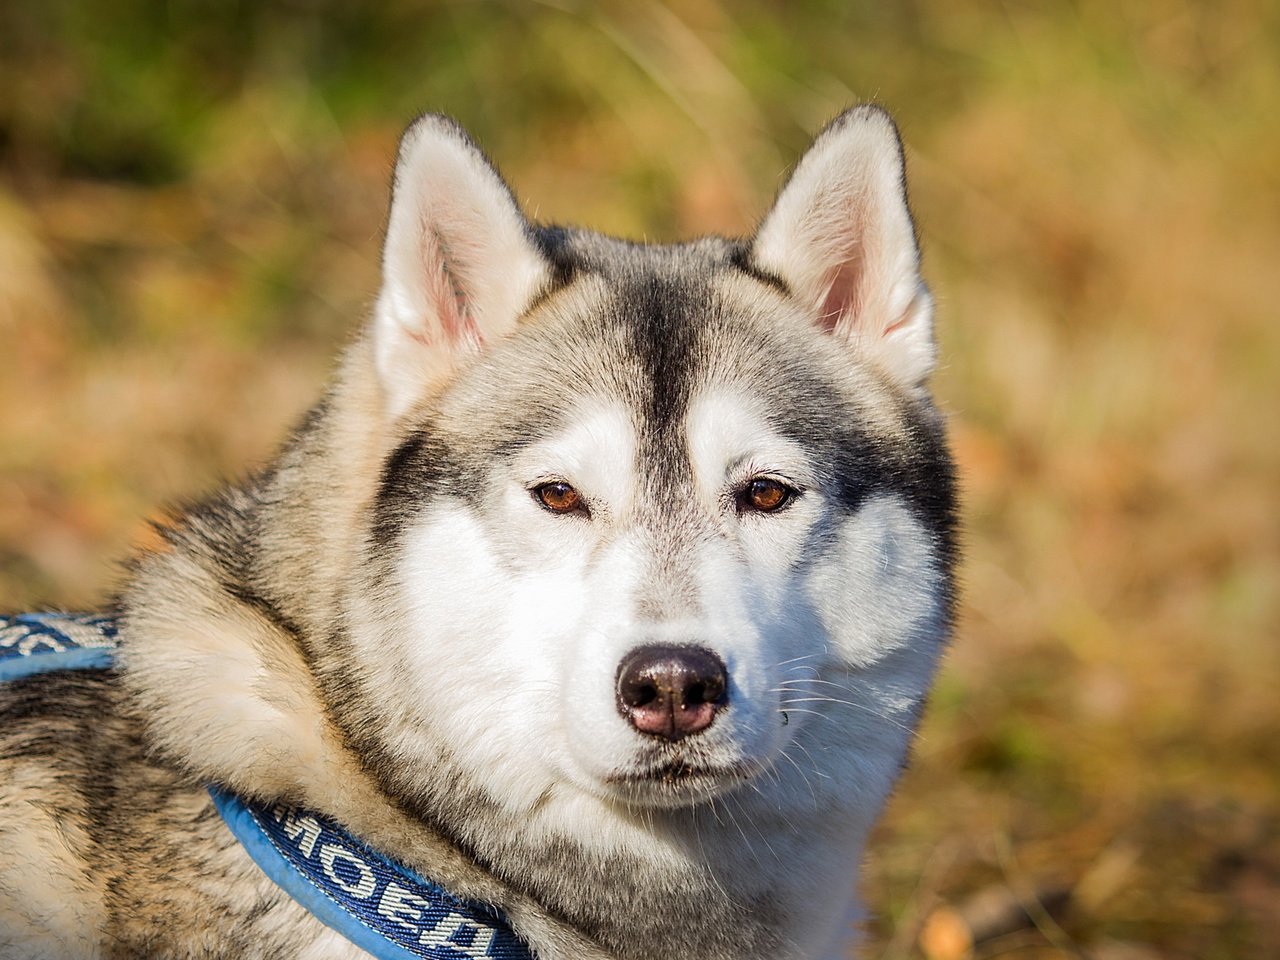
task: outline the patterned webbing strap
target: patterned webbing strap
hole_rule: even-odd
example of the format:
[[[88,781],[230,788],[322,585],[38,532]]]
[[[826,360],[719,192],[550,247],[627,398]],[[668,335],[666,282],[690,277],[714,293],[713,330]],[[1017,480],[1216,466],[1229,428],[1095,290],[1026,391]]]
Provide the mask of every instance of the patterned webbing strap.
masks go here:
[[[528,947],[518,939],[497,908],[460,898],[372,850],[326,817],[281,805],[268,806],[240,798],[214,785],[208,789],[226,824],[266,875],[321,921],[379,960],[533,960]],[[98,615],[26,614],[0,617],[0,682],[56,670],[101,669],[112,666],[116,632],[113,619]]]
[[[0,682],[54,670],[68,670],[111,667],[113,660],[116,630],[112,618],[96,615],[47,614],[21,614],[14,616],[0,616]]]

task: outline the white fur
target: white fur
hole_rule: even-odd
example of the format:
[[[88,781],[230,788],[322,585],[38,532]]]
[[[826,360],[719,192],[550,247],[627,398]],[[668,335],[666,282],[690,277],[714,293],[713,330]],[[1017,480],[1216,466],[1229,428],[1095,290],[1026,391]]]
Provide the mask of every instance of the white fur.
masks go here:
[[[439,731],[490,795],[522,818],[530,834],[567,832],[587,845],[668,859],[680,855],[640,820],[620,816],[614,800],[646,801],[607,782],[646,746],[615,709],[617,663],[637,644],[656,641],[697,642],[718,652],[732,671],[733,706],[701,737],[718,760],[751,763],[759,772],[747,789],[725,782],[729,802],[753,822],[823,810],[832,836],[795,841],[813,876],[840,892],[805,893],[826,905],[823,923],[844,915],[857,861],[857,846],[895,776],[915,708],[931,677],[939,612],[929,539],[904,505],[891,497],[872,502],[840,527],[824,557],[805,565],[813,527],[831,519],[803,448],[773,431],[742,391],[719,389],[694,399],[686,423],[701,532],[687,560],[697,601],[685,615],[657,625],[638,620],[635,603],[654,564],[654,539],[641,520],[635,431],[629,411],[614,402],[589,398],[569,412],[567,429],[524,450],[493,482],[495,493],[482,513],[455,501],[442,501],[424,514],[405,543],[400,587],[401,625],[370,642],[395,646],[369,658],[373,670],[388,665],[372,682],[412,716],[397,746],[406,763],[425,762],[415,730]],[[725,502],[727,493],[757,471],[787,478],[806,489],[802,497],[776,516],[738,515]],[[527,487],[546,477],[563,478],[582,492],[593,512],[591,518],[552,515],[535,504]],[[704,837],[731,828],[713,821],[700,825]],[[785,842],[765,835],[762,847]]]
[[[759,230],[754,250],[757,264],[781,277],[812,310],[815,321],[855,344],[904,388],[920,387],[933,368],[936,349],[933,338],[931,300],[919,276],[919,256],[905,193],[902,149],[892,120],[880,109],[864,107],[854,111],[825,131],[805,154]]]
[[[469,767],[483,772],[492,793],[517,809],[532,806],[546,791],[567,782],[604,799],[618,795],[607,778],[629,767],[646,742],[616,710],[614,687],[619,662],[634,646],[657,641],[694,642],[715,649],[729,665],[740,702],[704,736],[727,763],[743,760],[767,765],[780,728],[769,692],[774,654],[753,617],[752,591],[743,589],[745,556],[735,542],[698,546],[689,561],[699,602],[684,615],[661,623],[642,622],[636,614],[637,599],[654,567],[654,531],[644,528],[636,499],[639,487],[633,424],[625,408],[587,400],[570,418],[573,425],[556,437],[528,448],[516,461],[511,476],[500,478],[491,516],[478,516],[460,504],[448,503],[426,513],[407,546],[402,591],[411,630],[403,640],[411,674],[440,689],[422,689],[420,702],[448,704],[430,723],[468,751]],[[537,506],[527,488],[545,478],[563,478],[584,494],[592,518],[553,515]],[[766,526],[733,519],[755,543],[751,556],[769,557],[773,538]],[[720,524],[725,507],[719,490],[708,493],[702,511],[711,527]],[[475,593],[439,589],[443,569],[453,581],[471,584]],[[783,572],[764,564],[766,581]]]

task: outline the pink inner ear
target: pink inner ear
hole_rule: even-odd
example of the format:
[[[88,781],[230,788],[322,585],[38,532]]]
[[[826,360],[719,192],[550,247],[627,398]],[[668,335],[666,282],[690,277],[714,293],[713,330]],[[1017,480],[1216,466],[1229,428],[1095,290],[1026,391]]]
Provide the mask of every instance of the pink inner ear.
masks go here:
[[[826,333],[834,332],[844,316],[856,318],[861,308],[863,264],[857,245],[830,274],[826,292],[822,300],[819,316],[819,325]]]
[[[480,343],[479,330],[469,312],[464,285],[456,266],[450,262],[448,249],[444,239],[436,229],[426,229],[423,238],[423,285],[428,309],[435,313],[435,325],[425,318],[421,333],[414,333],[415,338],[425,343],[433,342],[430,334],[433,327],[437,327],[444,342],[453,344],[466,337]]]

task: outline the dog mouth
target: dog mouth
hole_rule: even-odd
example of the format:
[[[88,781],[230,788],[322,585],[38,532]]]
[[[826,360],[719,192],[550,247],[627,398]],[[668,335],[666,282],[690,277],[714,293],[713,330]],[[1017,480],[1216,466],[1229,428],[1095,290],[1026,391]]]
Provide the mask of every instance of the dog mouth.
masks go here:
[[[715,796],[730,790],[752,778],[756,772],[756,765],[743,761],[717,763],[693,757],[682,756],[662,758],[616,771],[605,778],[605,784],[626,794],[629,800],[669,805]]]

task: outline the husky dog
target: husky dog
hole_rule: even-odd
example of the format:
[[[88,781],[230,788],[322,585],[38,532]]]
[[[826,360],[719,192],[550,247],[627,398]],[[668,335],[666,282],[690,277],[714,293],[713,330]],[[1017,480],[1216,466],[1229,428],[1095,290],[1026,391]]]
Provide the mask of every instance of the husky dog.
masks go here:
[[[942,419],[925,388],[936,354],[896,127],[878,107],[846,111],[815,138],[753,237],[652,246],[529,221],[482,152],[453,121],[429,114],[410,126],[399,148],[377,306],[320,400],[266,472],[207,498],[162,531],[164,547],[138,556],[114,609],[120,643],[113,668],[45,673],[0,685],[0,955],[7,957],[368,957],[275,884],[229,831],[206,788],[311,810],[454,895],[494,907],[538,960],[676,957],[719,960],[846,957],[854,932],[856,875],[865,839],[900,771],[953,616],[954,486]]]

